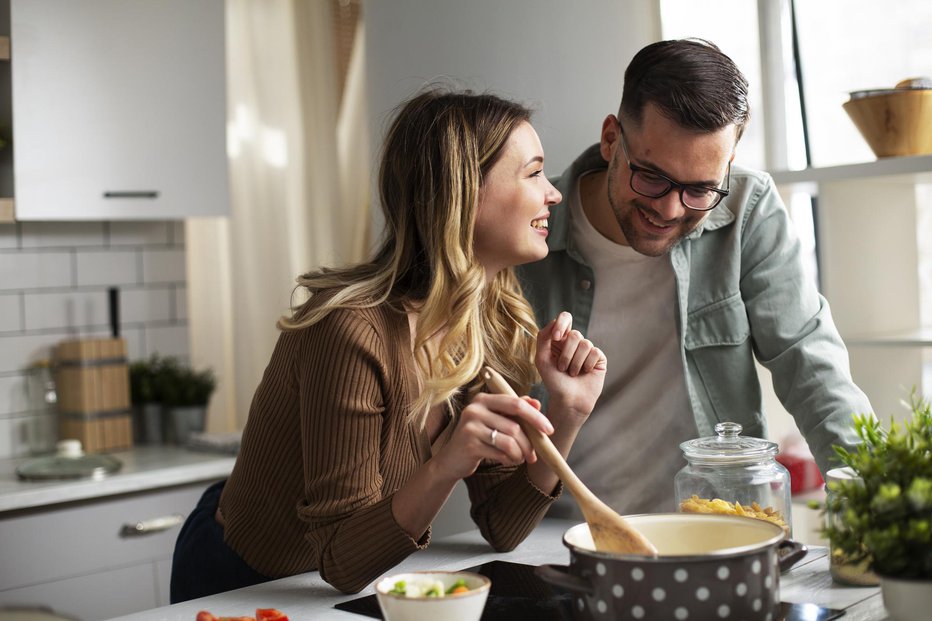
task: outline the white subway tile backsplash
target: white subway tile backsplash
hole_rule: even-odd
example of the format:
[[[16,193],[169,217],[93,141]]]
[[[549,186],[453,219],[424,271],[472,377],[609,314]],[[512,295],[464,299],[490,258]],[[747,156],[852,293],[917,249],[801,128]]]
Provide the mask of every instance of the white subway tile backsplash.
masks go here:
[[[0,456],[7,457],[13,457],[19,453],[14,453],[14,447],[13,436],[20,425],[18,419],[4,419],[0,418]],[[16,444],[21,446],[21,442]]]
[[[120,295],[121,301],[121,323],[154,322],[164,322],[172,320],[173,308],[173,297],[171,287],[159,288],[133,289],[122,290]]]
[[[21,248],[49,248],[103,246],[105,242],[105,224],[101,222],[22,222]]]
[[[121,334],[126,339],[128,359],[136,360],[156,352],[189,360],[184,233],[183,222],[157,222],[65,223],[39,223],[0,224],[0,459],[52,448],[57,437],[57,416],[49,413],[30,368],[33,362],[50,357],[54,346],[65,339],[103,337],[110,334],[107,287],[120,286]]]
[[[148,327],[146,331],[146,350],[148,356],[156,352],[162,356],[176,356],[184,360],[189,359],[189,351],[188,326],[185,324],[160,327]]]
[[[131,328],[122,330],[121,335],[126,342],[127,352],[127,360],[132,361],[142,359],[147,357],[146,346],[146,334],[147,330],[144,328]]]
[[[148,284],[155,283],[165,283],[184,282],[186,277],[185,252],[183,248],[162,249],[143,249],[143,282]]]
[[[18,240],[16,224],[12,223],[0,223],[0,249],[14,249],[18,247]]]
[[[24,293],[26,311],[25,330],[65,329],[69,331],[80,331],[108,324],[108,299],[106,290],[79,291],[72,290],[50,293]]]
[[[151,245],[168,245],[174,225],[172,222],[111,222],[110,227],[109,245],[112,247],[130,245],[134,246]]]
[[[22,307],[22,299],[21,294],[0,294],[0,333],[5,332],[21,330],[23,326]]]
[[[134,250],[109,250],[105,251],[83,252],[77,254],[77,286],[108,286],[131,285],[139,283],[140,278],[138,259],[138,252]]]
[[[62,340],[75,337],[75,335],[62,332],[33,335],[6,335],[0,338],[0,373],[23,372],[36,361],[50,358],[52,347]]]
[[[40,405],[36,400],[38,395],[30,395],[28,391],[29,389],[27,382],[31,379],[29,374],[15,375],[0,377],[0,417],[10,414],[21,413]]]
[[[72,278],[72,252],[51,252],[30,250],[18,252],[6,252],[0,253],[0,289],[5,291],[51,287],[69,287],[73,285]]]

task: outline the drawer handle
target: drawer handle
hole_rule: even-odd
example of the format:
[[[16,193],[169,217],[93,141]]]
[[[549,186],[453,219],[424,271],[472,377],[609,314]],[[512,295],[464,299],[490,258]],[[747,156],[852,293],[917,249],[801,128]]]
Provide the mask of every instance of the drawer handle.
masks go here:
[[[158,191],[106,191],[102,194],[104,198],[135,198],[154,199],[158,197],[159,193]]]
[[[183,523],[186,516],[179,514],[158,517],[134,523],[125,523],[122,527],[120,533],[120,537],[134,537],[154,534],[168,530]]]

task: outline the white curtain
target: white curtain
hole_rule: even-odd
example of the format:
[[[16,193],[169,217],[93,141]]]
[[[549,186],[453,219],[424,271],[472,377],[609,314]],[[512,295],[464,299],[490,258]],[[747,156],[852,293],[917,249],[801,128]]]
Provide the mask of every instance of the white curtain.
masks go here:
[[[230,218],[193,220],[187,222],[188,300],[192,363],[197,367],[213,367],[220,380],[208,411],[208,431],[227,431],[242,428],[255,389],[268,362],[278,335],[274,321],[289,309],[295,276],[318,266],[359,261],[368,247],[367,231],[370,177],[365,108],[363,35],[359,26],[341,100],[330,0],[227,0],[227,25],[228,145],[231,200]]]

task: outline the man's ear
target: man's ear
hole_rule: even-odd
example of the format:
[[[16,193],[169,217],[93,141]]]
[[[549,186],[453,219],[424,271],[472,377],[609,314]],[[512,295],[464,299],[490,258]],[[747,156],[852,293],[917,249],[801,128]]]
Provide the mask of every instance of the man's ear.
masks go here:
[[[611,162],[616,149],[620,147],[620,125],[616,116],[610,114],[604,119],[601,131],[600,142],[600,152],[603,158],[607,162]]]

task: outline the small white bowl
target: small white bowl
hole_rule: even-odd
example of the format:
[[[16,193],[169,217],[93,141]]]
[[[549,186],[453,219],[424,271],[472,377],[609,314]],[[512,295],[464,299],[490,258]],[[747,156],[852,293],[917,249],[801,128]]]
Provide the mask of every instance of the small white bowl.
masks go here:
[[[383,615],[387,621],[479,621],[492,583],[487,577],[471,572],[433,572],[425,571],[390,575],[383,578],[376,585],[377,598]],[[400,579],[409,583],[433,580],[441,581],[446,591],[459,580],[463,580],[469,589],[466,593],[447,595],[443,597],[412,597],[389,593]]]

